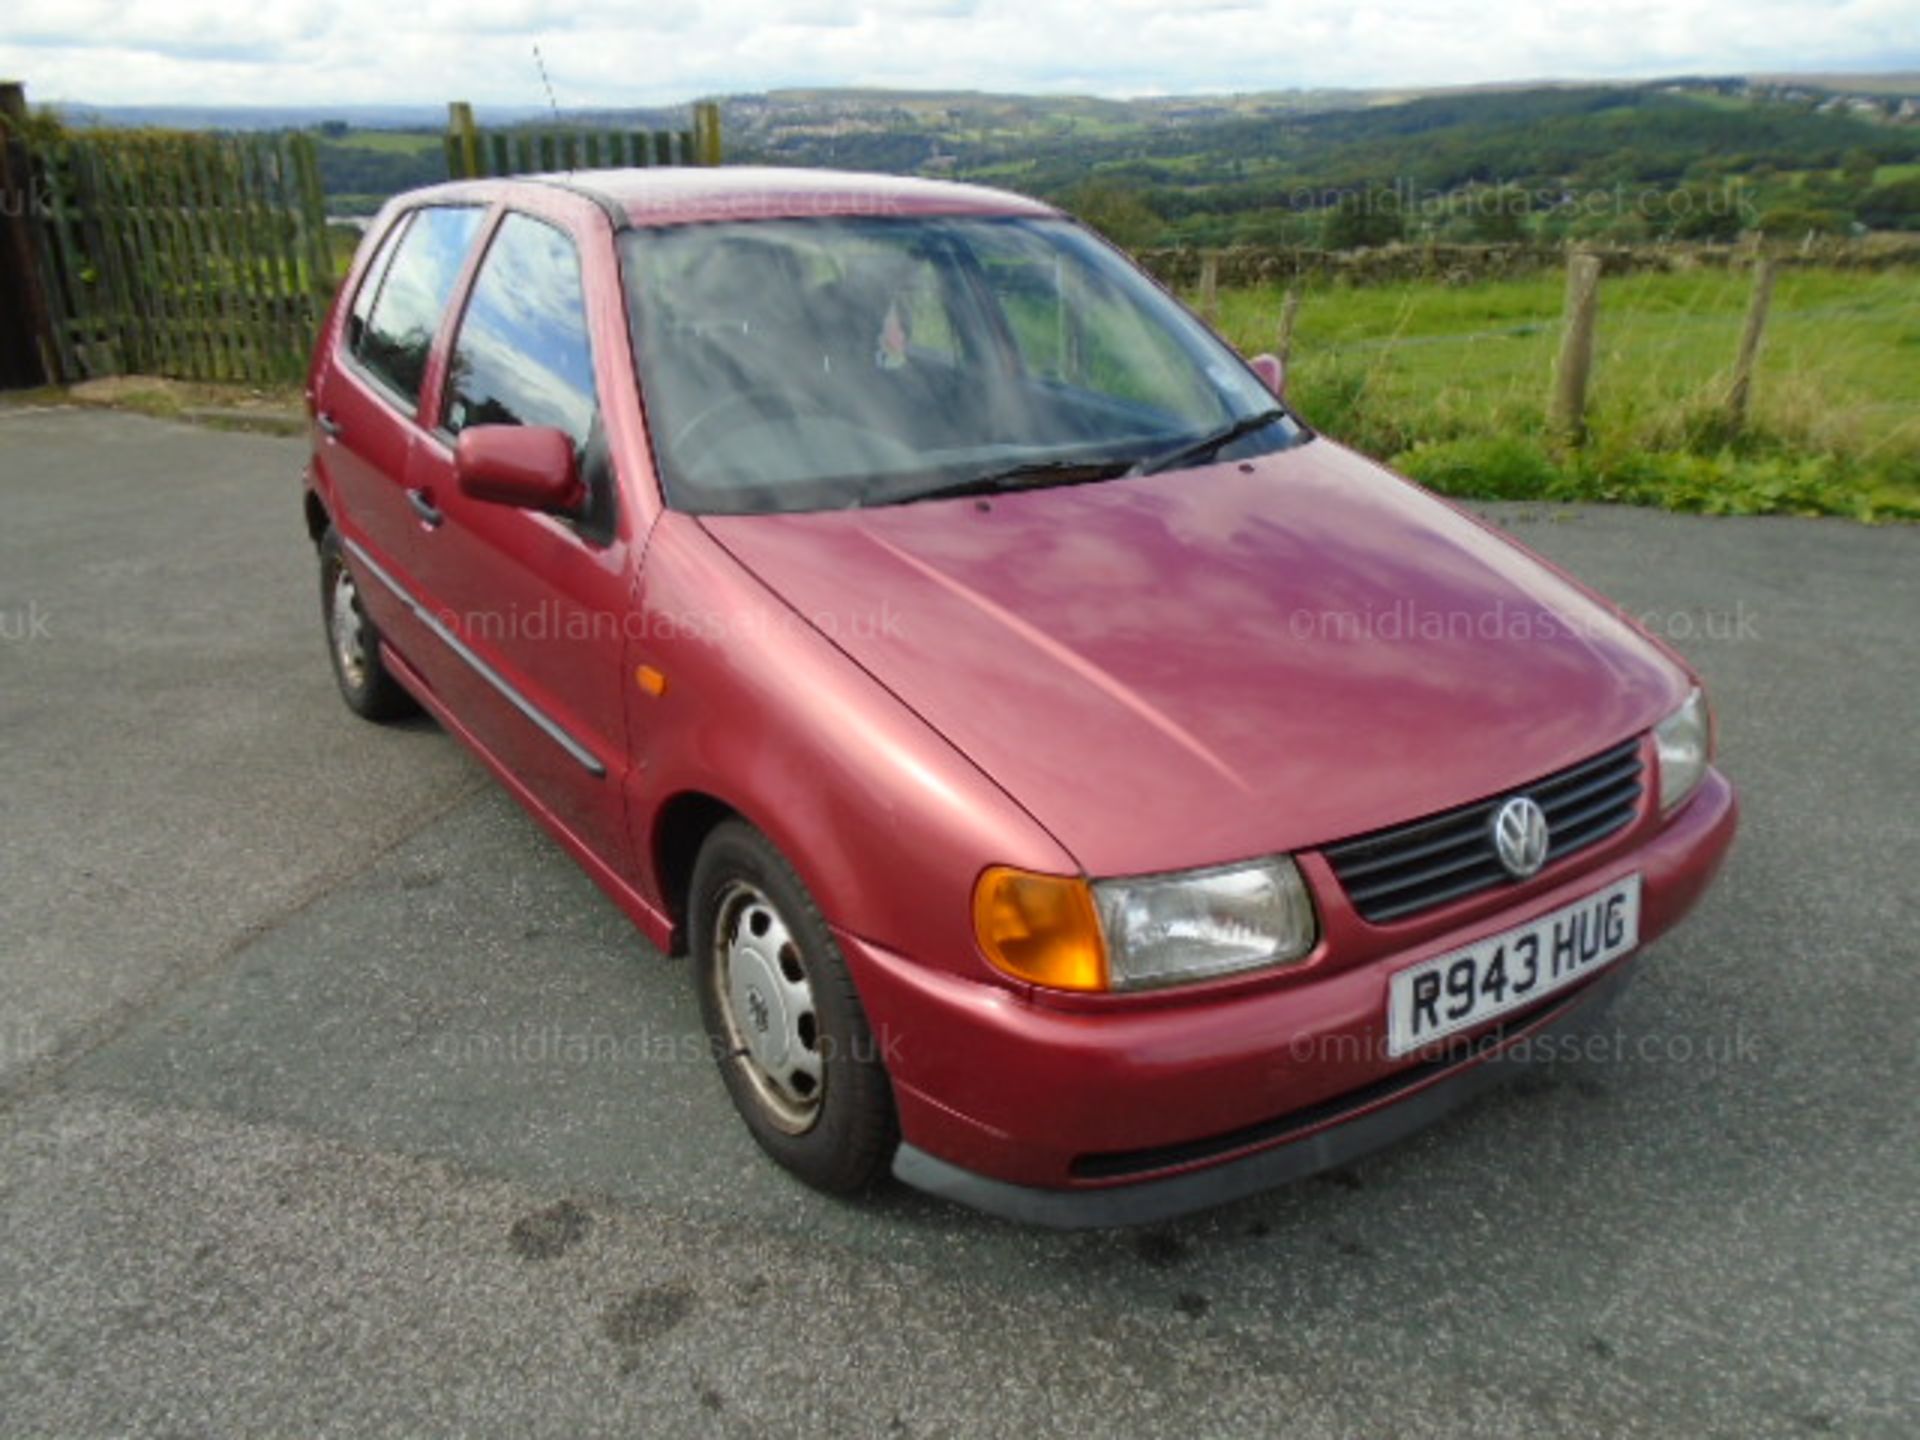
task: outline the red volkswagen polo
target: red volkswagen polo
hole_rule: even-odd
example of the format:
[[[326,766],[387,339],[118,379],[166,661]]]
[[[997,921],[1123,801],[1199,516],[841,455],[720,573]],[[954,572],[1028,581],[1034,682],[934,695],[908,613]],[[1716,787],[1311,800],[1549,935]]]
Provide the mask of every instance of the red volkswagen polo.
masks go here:
[[[1242,359],[1109,246],[1040,203],[968,186],[796,171],[664,170],[457,184],[402,196],[383,212],[319,341],[308,387],[315,437],[305,499],[333,664],[347,704],[372,720],[423,706],[468,745],[664,952],[688,954],[721,1077],[769,1155],[815,1186],[852,1192],[883,1174],[1009,1217],[1059,1226],[1143,1221],[1230,1199],[1356,1155],[1419,1126],[1601,1009],[1641,946],[1677,922],[1708,884],[1735,832],[1735,795],[1714,767],[1707,702],[1686,665],[1569,577],[1464,513],[1309,429],[1282,404],[1278,363]]]

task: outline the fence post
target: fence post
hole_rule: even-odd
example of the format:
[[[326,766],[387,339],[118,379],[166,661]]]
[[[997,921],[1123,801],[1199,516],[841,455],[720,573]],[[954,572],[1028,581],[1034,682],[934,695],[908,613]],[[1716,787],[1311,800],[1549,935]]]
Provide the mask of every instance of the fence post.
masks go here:
[[[1744,426],[1751,392],[1753,376],[1769,311],[1774,280],[1774,261],[1763,253],[1755,260],[1753,289],[1732,377],[1726,397],[1726,424],[1730,433],[1736,433]]]
[[[1283,367],[1289,364],[1293,337],[1301,298],[1298,286],[1289,286],[1284,296],[1276,340],[1276,353]]]
[[[1218,326],[1218,256],[1216,252],[1208,251],[1203,254],[1199,284],[1199,311],[1202,318],[1211,326]]]
[[[317,153],[310,135],[296,134],[291,140],[300,222],[304,230],[310,286],[316,306],[315,322],[316,327],[334,296],[335,280],[327,222],[326,200],[319,174]]]
[[[448,129],[446,140],[450,179],[470,179],[480,177],[478,136],[471,103],[456,100],[448,105]]]
[[[28,114],[23,82],[0,81],[0,256],[0,286],[10,293],[0,294],[0,311],[9,317],[4,351],[0,351],[0,385],[36,386],[59,378],[59,349],[55,341],[36,232],[40,219],[32,156],[22,134]]]
[[[75,151],[76,175],[86,197],[85,222],[88,250],[99,275],[103,303],[101,341],[114,374],[133,373],[137,338],[134,316],[135,297],[128,276],[124,250],[126,211],[115,192],[110,157],[97,148],[88,147]]]
[[[94,332],[97,316],[92,274],[75,219],[76,196],[71,141],[40,146],[39,176],[44,180],[50,212],[47,230],[64,289],[61,329],[66,341],[62,368],[68,381],[96,378],[100,373]]]
[[[229,243],[223,191],[216,177],[212,151],[218,142],[210,138],[187,146],[184,155],[189,181],[202,213],[198,236],[218,280],[213,290],[215,320],[218,328],[214,359],[220,378],[238,381],[246,378],[247,364],[236,258]],[[134,239],[139,243],[138,227]]]
[[[704,166],[719,166],[722,162],[721,116],[718,103],[704,100],[694,106],[695,163]]]
[[[1598,255],[1576,251],[1569,258],[1561,345],[1554,373],[1554,384],[1549,419],[1554,433],[1568,445],[1582,445],[1586,437],[1586,396],[1591,369],[1601,263]]]

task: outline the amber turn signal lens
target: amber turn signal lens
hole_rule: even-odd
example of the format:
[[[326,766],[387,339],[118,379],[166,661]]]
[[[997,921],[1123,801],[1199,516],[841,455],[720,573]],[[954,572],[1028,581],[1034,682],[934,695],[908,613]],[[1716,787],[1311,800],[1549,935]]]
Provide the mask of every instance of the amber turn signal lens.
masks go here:
[[[1083,880],[995,866],[980,877],[974,896],[974,918],[977,937],[990,962],[1011,976],[1036,984],[1064,990],[1099,991],[1109,988],[1105,949],[1090,890]]]

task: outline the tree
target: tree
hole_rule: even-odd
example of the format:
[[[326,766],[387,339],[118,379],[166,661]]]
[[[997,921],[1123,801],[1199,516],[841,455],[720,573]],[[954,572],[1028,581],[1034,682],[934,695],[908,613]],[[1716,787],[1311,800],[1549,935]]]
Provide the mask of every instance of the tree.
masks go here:
[[[1800,238],[1810,233],[1826,234],[1845,233],[1850,223],[1847,215],[1836,210],[1806,208],[1797,206],[1776,206],[1763,213],[1756,223],[1756,228],[1765,236],[1792,239]]]
[[[1795,187],[1803,198],[1802,202],[1813,208],[1828,208],[1849,204],[1858,193],[1856,188],[1847,183],[1843,176],[1824,171],[1812,171],[1798,177]]]
[[[1920,174],[1873,188],[1861,196],[1855,208],[1856,214],[1861,223],[1876,229],[1920,231]]]
[[[1730,241],[1738,238],[1748,225],[1750,204],[1742,191],[1732,186],[1715,187],[1683,187],[1675,190],[1666,197],[1658,222],[1665,232],[1678,238],[1696,241]]]
[[[16,124],[4,116],[0,116],[0,138],[15,130],[29,143],[45,146],[67,138],[67,129],[58,111],[50,106],[33,106],[24,119]]]
[[[1856,146],[1850,149],[1843,155],[1840,168],[1842,178],[1851,190],[1858,191],[1871,186],[1877,170],[1877,161],[1874,154],[1863,147]]]
[[[1155,243],[1165,229],[1165,222],[1137,192],[1103,180],[1089,180],[1074,186],[1060,198],[1066,210],[1123,249],[1136,250]]]
[[[1398,194],[1385,188],[1343,193],[1334,205],[1325,212],[1322,224],[1322,243],[1329,249],[1345,250],[1389,244],[1402,239],[1405,233],[1405,219]]]
[[[1249,212],[1236,218],[1231,230],[1231,243],[1235,245],[1267,246],[1310,245],[1315,241],[1316,222],[1311,215],[1280,208],[1268,208]]]
[[[1634,208],[1582,216],[1570,226],[1568,232],[1571,237],[1615,244],[1636,244],[1646,242],[1650,236],[1650,228],[1646,217]]]
[[[1473,239],[1482,243],[1499,244],[1520,243],[1527,235],[1525,220],[1529,207],[1526,192],[1515,187],[1501,187],[1497,189],[1476,191],[1468,198],[1469,232]]]

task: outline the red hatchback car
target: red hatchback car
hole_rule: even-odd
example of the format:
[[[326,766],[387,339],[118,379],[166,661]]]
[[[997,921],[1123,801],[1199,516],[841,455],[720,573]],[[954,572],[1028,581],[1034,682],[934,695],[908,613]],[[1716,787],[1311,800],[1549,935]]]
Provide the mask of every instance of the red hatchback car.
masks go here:
[[[1351,1157],[1417,1127],[1599,1012],[1641,946],[1677,922],[1707,886],[1734,835],[1735,794],[1712,765],[1712,722],[1688,666],[1570,578],[1472,517],[1312,431],[1283,406],[1278,363],[1244,360],[1102,240],[1039,203],[979,188],[820,172],[682,169],[453,184],[400,197],[382,213],[320,338],[307,390],[315,428],[305,501],[334,668],[349,706],[375,720],[423,706],[473,750],[664,952],[689,954],[719,1072],[758,1143],[809,1183],[845,1193],[882,1174],[1017,1219],[1065,1226],[1150,1220],[1230,1199]]]

